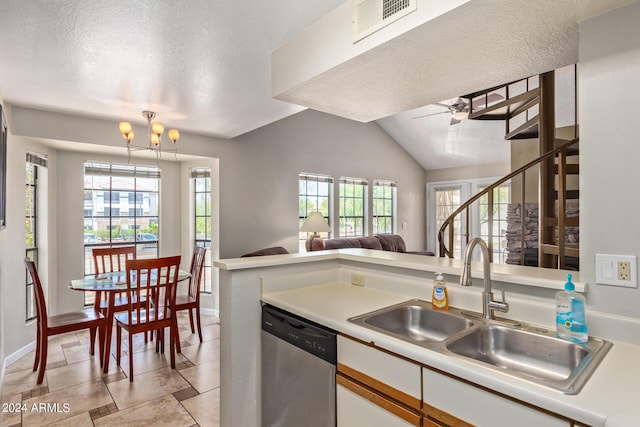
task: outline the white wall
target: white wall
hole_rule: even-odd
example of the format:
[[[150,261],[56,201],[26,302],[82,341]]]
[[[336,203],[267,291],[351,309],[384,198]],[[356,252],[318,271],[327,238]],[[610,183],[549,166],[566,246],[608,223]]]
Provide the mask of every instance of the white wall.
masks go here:
[[[600,310],[640,317],[640,290],[595,285],[595,253],[626,254],[640,256],[640,194],[638,190],[640,149],[638,138],[640,134],[640,123],[635,105],[640,97],[640,3],[636,3],[595,18],[580,24],[579,104],[580,142],[580,209],[581,221],[580,264],[581,276],[591,284],[588,295],[588,305]]]
[[[396,180],[398,187],[398,224],[407,223],[407,229],[398,231],[405,239],[408,251],[424,249],[425,218],[424,207],[424,169],[375,123],[364,124],[311,110],[306,110],[234,139],[235,148],[231,154],[220,161],[221,190],[221,258],[235,257],[264,247],[283,246],[291,252],[298,252],[298,173],[305,172],[332,175],[336,181],[342,176],[372,179]]]

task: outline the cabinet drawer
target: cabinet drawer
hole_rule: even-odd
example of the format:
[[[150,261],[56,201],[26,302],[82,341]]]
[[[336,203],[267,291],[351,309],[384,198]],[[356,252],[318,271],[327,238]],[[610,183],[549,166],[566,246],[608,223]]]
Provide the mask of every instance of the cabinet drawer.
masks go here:
[[[421,366],[380,350],[372,346],[339,335],[337,344],[338,362],[337,370],[345,375],[381,392],[406,405],[417,410],[421,410]]]
[[[459,425],[471,425],[501,427],[537,427],[541,426],[550,427],[569,427],[571,422],[543,411],[498,395],[431,370],[424,368],[423,373],[423,396],[424,404],[423,411],[425,415],[451,425],[458,425],[453,421],[441,418],[451,414],[453,419],[466,420]]]
[[[336,415],[338,427],[369,427],[374,426],[397,427],[421,427],[421,416],[413,412],[380,394],[347,378],[338,373],[336,389]]]

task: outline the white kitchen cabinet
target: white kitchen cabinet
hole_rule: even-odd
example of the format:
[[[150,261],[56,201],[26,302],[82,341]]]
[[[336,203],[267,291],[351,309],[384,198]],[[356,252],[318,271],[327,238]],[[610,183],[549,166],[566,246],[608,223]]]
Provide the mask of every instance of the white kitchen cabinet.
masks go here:
[[[503,427],[541,427],[571,427],[571,421],[501,396],[429,369],[423,367],[423,412],[426,418],[437,420],[444,425],[459,426],[475,425],[480,426]]]
[[[421,426],[421,367],[417,364],[362,342],[340,335],[339,334],[337,356],[338,363],[336,380],[337,386],[336,402],[338,427],[394,427]]]
[[[336,411],[337,427],[421,427],[421,415],[402,406],[383,395],[346,377],[338,374],[336,389]]]

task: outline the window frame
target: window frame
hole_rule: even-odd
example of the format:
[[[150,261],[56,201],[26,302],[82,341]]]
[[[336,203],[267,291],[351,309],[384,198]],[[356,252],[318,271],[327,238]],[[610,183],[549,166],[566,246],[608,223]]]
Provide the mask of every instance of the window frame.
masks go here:
[[[298,231],[301,228],[308,215],[315,210],[320,211],[331,228],[331,231],[318,233],[324,239],[330,238],[333,234],[332,214],[333,212],[333,185],[334,181],[333,176],[301,172],[298,176],[298,190],[299,216]],[[298,233],[299,247],[299,252],[303,252],[305,247],[305,243],[312,233],[300,232]],[[319,184],[326,185],[326,191],[319,192],[318,188]],[[309,189],[313,188],[313,184],[308,183],[315,183],[316,189],[315,193],[309,193]],[[312,206],[308,205],[310,200],[315,204]],[[301,190],[304,182],[304,192]],[[323,204],[326,200],[326,205]]]
[[[371,194],[372,204],[371,216],[372,224],[372,234],[395,234],[397,229],[397,185],[395,181],[382,180],[374,179],[372,187],[372,196]],[[377,201],[381,201],[385,212],[388,204],[390,203],[391,215],[383,215],[377,214],[378,206]],[[386,194],[382,197],[376,197],[376,188],[384,188],[386,193],[389,187],[390,197],[386,197]],[[390,225],[390,227],[385,227],[381,231],[379,226],[380,218],[385,218],[384,223]]]
[[[212,196],[212,187],[211,172],[209,168],[195,168],[191,170],[190,177],[193,182],[193,218],[194,222],[193,229],[194,230],[193,237],[194,245],[202,246],[208,249],[205,256],[202,275],[202,280],[200,284],[200,293],[212,294],[212,276],[213,270],[211,252],[211,245],[213,233]],[[204,194],[205,200],[205,215],[198,215],[198,194]],[[203,218],[205,226],[205,234],[204,238],[198,238],[197,226],[198,222],[198,218]],[[205,180],[205,191],[198,191],[198,180]]]
[[[25,223],[30,222],[33,236],[31,245],[27,245],[25,240],[25,257],[33,261],[38,264],[38,204],[38,165],[30,161],[28,155],[25,167],[26,175],[26,191],[32,195],[31,202],[26,204],[30,205],[25,210]],[[25,309],[25,320],[28,321],[34,320],[37,316],[35,297],[35,284],[31,276],[27,271],[25,293],[26,298]],[[31,178],[32,177],[31,183],[29,180],[30,175],[26,168],[32,168]],[[29,234],[25,228],[25,237]],[[28,197],[26,193],[24,197]]]
[[[338,199],[339,201],[338,226],[338,237],[362,237],[368,234],[368,190],[368,180],[361,178],[341,177],[339,183]],[[361,195],[358,195],[358,188],[361,188]],[[347,226],[353,224],[350,232]]]

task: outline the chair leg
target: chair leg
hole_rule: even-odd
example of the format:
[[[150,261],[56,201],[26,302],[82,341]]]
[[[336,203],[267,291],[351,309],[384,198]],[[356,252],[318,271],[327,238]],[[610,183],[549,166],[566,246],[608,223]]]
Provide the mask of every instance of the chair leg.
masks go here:
[[[116,330],[116,360],[117,366],[120,366],[121,358],[121,333],[122,329],[120,325],[117,325]],[[131,353],[131,348],[130,351]]]
[[[191,331],[193,333],[195,333],[194,323],[193,316],[193,308],[189,308],[189,316]]]
[[[47,362],[48,342],[48,337],[41,335],[43,337],[40,348],[39,367],[37,382],[38,385],[42,384],[46,367]]]
[[[198,304],[196,307],[196,314],[197,328],[200,342],[202,343],[203,341],[203,339],[201,327],[201,323],[200,308]]]
[[[95,347],[96,329],[98,328],[94,327],[92,328],[90,328],[90,355],[94,355],[95,351]]]
[[[133,350],[132,352],[133,346],[133,335],[131,330],[129,330],[128,338],[129,346],[129,363],[130,367],[129,370],[130,382],[133,382]]]
[[[176,348],[176,344],[179,340],[177,332],[178,332],[177,327],[177,319],[173,318],[170,330],[170,354],[171,368],[174,369],[176,368],[175,357]]]
[[[34,362],[33,371],[35,372],[38,368],[40,357],[41,337],[40,323],[39,325],[38,323],[37,327],[36,346]]]
[[[103,366],[103,357],[105,342],[105,331],[106,327],[104,324],[98,327],[99,354],[100,364],[101,369]]]

